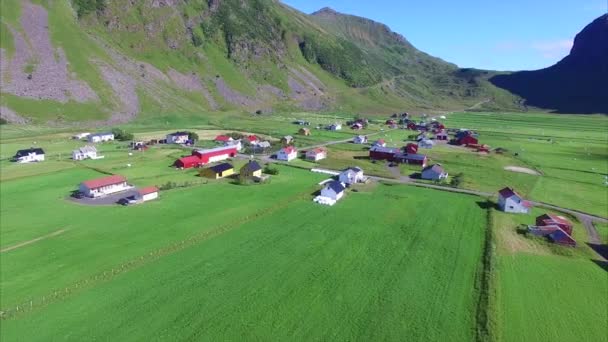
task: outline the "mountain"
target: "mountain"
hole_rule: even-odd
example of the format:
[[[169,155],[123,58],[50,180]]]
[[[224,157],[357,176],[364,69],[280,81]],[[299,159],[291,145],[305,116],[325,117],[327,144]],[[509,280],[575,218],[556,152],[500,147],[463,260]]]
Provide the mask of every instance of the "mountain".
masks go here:
[[[134,120],[153,120],[178,116],[203,116],[209,112],[243,111],[247,112],[298,111],[341,111],[371,113],[384,113],[402,110],[455,110],[467,108],[521,110],[518,97],[491,84],[488,80],[497,74],[490,71],[463,69],[419,51],[404,38],[380,23],[326,9],[307,15],[274,0],[82,0],[60,1],[2,0],[0,21],[2,37],[0,41],[1,78],[0,113],[5,120],[16,122],[64,123],[86,121],[101,125],[122,123]]]
[[[595,20],[581,31],[576,37],[570,54],[555,65],[545,69],[534,71],[523,71],[510,74],[493,76],[490,80],[494,85],[507,90],[522,97],[527,105],[549,109],[565,113],[608,113],[608,13]]]

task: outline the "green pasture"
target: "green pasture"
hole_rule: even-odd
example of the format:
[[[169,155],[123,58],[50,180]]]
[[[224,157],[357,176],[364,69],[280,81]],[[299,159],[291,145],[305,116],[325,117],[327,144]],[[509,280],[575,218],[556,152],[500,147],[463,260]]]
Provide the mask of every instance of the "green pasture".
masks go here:
[[[441,339],[471,340],[475,338],[477,297],[476,283],[487,212],[478,206],[477,198],[402,186],[379,185],[371,191],[351,193],[333,208],[313,204],[311,200],[318,177],[308,172],[281,167],[281,174],[267,186],[243,187],[225,184],[211,185],[163,193],[161,201],[134,208],[80,208],[52,196],[68,187],[69,179],[79,175],[68,172],[57,174],[50,184],[67,183],[62,187],[49,187],[40,200],[57,202],[47,210],[71,214],[55,223],[70,221],[71,230],[62,235],[3,255],[3,307],[9,307],[47,294],[146,254],[153,250],[203,232],[216,232],[214,236],[164,254],[102,281],[93,281],[64,297],[3,321],[2,338],[7,340],[87,339],[108,336],[118,339],[171,340],[197,339],[210,340],[286,340],[291,339],[392,340],[407,336],[413,339]],[[47,254],[43,261],[38,257],[41,253]]]

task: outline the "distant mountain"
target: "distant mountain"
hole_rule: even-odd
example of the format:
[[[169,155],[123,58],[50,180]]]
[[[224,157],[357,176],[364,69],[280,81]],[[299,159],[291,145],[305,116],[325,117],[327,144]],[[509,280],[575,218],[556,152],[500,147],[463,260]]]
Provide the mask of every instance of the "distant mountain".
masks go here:
[[[555,65],[545,69],[534,71],[524,71],[494,76],[490,80],[494,85],[507,90],[524,98],[526,105],[544,108],[566,113],[608,113],[608,13],[595,20],[581,31],[575,38],[573,47],[569,55]]]

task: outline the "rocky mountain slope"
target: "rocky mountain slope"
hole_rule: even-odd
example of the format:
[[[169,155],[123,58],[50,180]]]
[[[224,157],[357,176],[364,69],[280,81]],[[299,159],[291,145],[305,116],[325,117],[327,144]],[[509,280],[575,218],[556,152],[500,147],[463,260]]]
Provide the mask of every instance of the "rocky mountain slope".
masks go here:
[[[569,55],[555,65],[545,69],[534,71],[525,71],[504,75],[498,75],[490,79],[492,83],[524,98],[527,105],[551,109],[566,113],[608,113],[608,13],[595,20],[585,28],[576,36],[573,47]]]
[[[174,116],[202,116],[209,112],[224,111],[268,112],[281,110],[381,112],[404,110],[452,110],[475,106],[481,109],[520,110],[519,98],[489,82],[494,72],[463,69],[419,51],[404,38],[383,25],[363,18],[341,14],[327,8],[308,16],[275,0],[75,0],[69,1],[5,0],[1,2],[0,79],[1,90],[0,111],[4,119],[15,122],[28,121],[58,123],[89,121],[96,124],[112,124]]]

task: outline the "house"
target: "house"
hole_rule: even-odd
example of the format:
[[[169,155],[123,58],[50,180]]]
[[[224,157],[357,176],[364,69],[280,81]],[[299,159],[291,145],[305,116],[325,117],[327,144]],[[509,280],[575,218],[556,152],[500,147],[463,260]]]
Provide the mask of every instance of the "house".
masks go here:
[[[88,141],[91,143],[98,143],[102,142],[113,141],[115,138],[113,133],[95,133],[97,134],[92,134],[88,136]]]
[[[363,129],[363,125],[364,124],[358,122],[354,123],[351,127],[351,129],[355,130],[359,130]]]
[[[421,178],[427,180],[442,180],[447,178],[448,174],[440,164],[433,164],[435,165],[425,167],[422,171],[421,174]]]
[[[288,162],[293,160],[297,158],[298,157],[298,153],[296,148],[292,146],[288,146],[281,149],[277,154],[277,160],[287,161]]]
[[[435,143],[431,140],[427,139],[424,139],[419,142],[419,147],[422,148],[430,149],[433,148],[434,144]]]
[[[498,205],[501,210],[508,213],[521,213],[528,214],[531,206],[531,204],[527,201],[525,201],[514,189],[507,187],[499,191],[498,201]]]
[[[72,136],[72,139],[76,140],[80,140],[88,137],[91,133],[85,132],[81,133],[79,133]]]
[[[570,235],[572,235],[573,228],[573,224],[566,218],[562,216],[550,214],[545,214],[536,218],[536,226],[557,226]]]
[[[72,153],[72,159],[75,160],[96,159],[98,159],[97,153],[97,149],[93,146],[86,146],[75,150]]]
[[[258,162],[254,160],[251,160],[241,168],[240,171],[239,175],[241,179],[258,179],[262,177],[262,168]]]
[[[127,180],[123,176],[117,175],[112,175],[96,179],[90,180],[82,182],[79,187],[79,192],[84,196],[92,198],[96,198],[122,192],[133,188],[127,184]]]
[[[281,143],[284,145],[289,145],[293,143],[294,139],[292,136],[285,136],[281,139]]]
[[[399,153],[395,154],[392,160],[396,162],[402,163],[406,164],[421,165],[423,168],[427,166],[428,160],[427,156],[420,154]]]
[[[301,128],[298,132],[298,134],[306,136],[310,136],[311,134],[311,132],[309,128]]]
[[[325,184],[324,188],[321,191],[320,196],[329,199],[333,201],[338,201],[344,196],[346,188],[341,182],[333,180]]]
[[[28,149],[18,150],[13,158],[14,161],[18,163],[23,163],[40,162],[45,160],[45,151],[41,148],[32,148],[34,147]]]
[[[409,154],[415,154],[418,152],[419,148],[420,147],[416,144],[412,143],[408,143],[404,148],[404,151]]]
[[[228,177],[234,174],[234,168],[231,164],[227,163],[223,163],[207,168],[200,171],[200,175],[203,177],[217,179]]]
[[[385,124],[390,126],[392,125],[396,125],[396,121],[391,119],[390,119],[386,121]]]
[[[188,142],[189,138],[189,132],[185,132],[181,131],[183,132],[175,132],[167,135],[166,138],[166,143],[169,144],[185,144]]]
[[[203,165],[202,161],[199,157],[195,155],[191,155],[191,156],[184,157],[179,159],[175,161],[174,166],[179,169],[188,169],[192,168],[199,167]]]
[[[261,141],[260,140],[257,136],[253,135],[249,135],[246,139],[246,141],[250,144],[254,145]]]
[[[397,148],[391,148],[379,146],[372,146],[369,151],[369,155],[370,159],[375,160],[386,160],[391,161],[394,159],[395,155],[399,153],[399,149]]]
[[[310,161],[316,161],[314,162],[327,158],[327,150],[324,148],[317,148],[307,151],[306,155],[306,159]]]
[[[272,147],[271,146],[270,142],[266,141],[262,141],[252,144],[254,153],[259,152],[259,151],[264,152],[268,149]]]
[[[158,198],[159,196],[159,189],[156,187],[152,186],[150,187],[146,187],[138,190],[137,196],[136,196],[139,201],[143,202],[147,202]]]
[[[358,167],[351,167],[341,172],[338,176],[339,181],[347,185],[351,185],[353,184],[365,182],[365,177],[362,169]]]
[[[367,136],[364,136],[360,135],[353,138],[353,143],[358,144],[364,144],[368,142],[368,140]]]
[[[409,122],[407,125],[407,129],[412,130],[417,130],[417,125],[413,122]]]
[[[238,153],[237,146],[224,146],[211,149],[194,150],[192,153],[193,156],[197,156],[201,161],[201,164],[207,164],[222,161],[230,158],[234,158]]]
[[[333,124],[329,126],[329,130],[333,131],[337,131],[342,130],[342,125],[340,123],[336,123],[334,124]]]
[[[219,135],[215,137],[214,141],[218,143],[228,143],[234,140],[232,137],[225,135]]]
[[[572,236],[557,225],[550,225],[548,226],[528,226],[528,231],[532,234],[536,236],[546,237],[553,242],[559,244],[574,247],[576,246],[576,240]]]
[[[238,152],[242,151],[243,147],[242,142],[241,140],[233,140],[226,142],[224,145],[228,147],[232,147],[236,148]]]
[[[478,139],[474,137],[471,135],[464,135],[459,138],[457,137],[455,141],[457,145],[474,145],[478,144]]]
[[[441,131],[435,134],[435,140],[444,141],[446,141],[450,138],[445,130],[441,130]]]
[[[379,139],[371,146],[386,147],[386,143],[384,139]]]

